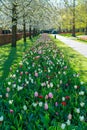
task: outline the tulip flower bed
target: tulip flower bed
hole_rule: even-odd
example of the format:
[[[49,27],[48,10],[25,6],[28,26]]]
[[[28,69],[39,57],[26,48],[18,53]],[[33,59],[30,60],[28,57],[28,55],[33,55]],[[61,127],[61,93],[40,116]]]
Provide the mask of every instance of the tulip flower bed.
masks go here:
[[[87,115],[87,102],[86,104],[87,98],[86,100],[87,93],[82,82],[79,81],[79,74],[77,74],[71,70],[71,69],[68,62],[64,59],[64,55],[62,53],[57,47],[46,35],[42,35],[42,36],[32,48],[28,51],[27,51],[23,57],[23,59],[19,65],[19,66],[15,73],[11,73],[10,77],[8,78],[4,84],[4,88],[0,88],[1,89],[0,94],[0,128],[3,130],[48,130],[53,126],[59,130],[64,129],[71,129],[79,127],[81,130],[85,130],[87,126],[86,127]]]

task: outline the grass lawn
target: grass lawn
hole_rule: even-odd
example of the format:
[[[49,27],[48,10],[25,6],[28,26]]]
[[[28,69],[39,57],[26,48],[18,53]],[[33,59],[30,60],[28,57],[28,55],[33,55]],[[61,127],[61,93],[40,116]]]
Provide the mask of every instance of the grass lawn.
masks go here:
[[[72,36],[72,33],[62,33],[59,35],[70,37]],[[76,32],[76,36],[82,35],[86,35],[82,32]]]
[[[79,73],[80,75],[81,81],[84,81],[87,85],[87,58],[86,58],[79,53],[74,50],[60,41],[57,39],[53,39],[55,38],[51,37],[52,39],[63,52],[65,57],[67,60],[67,62],[68,60],[72,68],[73,69]]]
[[[87,44],[87,38],[85,38],[83,33],[76,33],[76,37],[72,37],[72,34],[70,33],[62,33],[59,35],[63,36],[72,38],[72,39],[80,42],[83,43]],[[79,37],[80,35],[81,37]],[[81,36],[81,35],[82,35],[83,36]]]
[[[18,67],[17,66],[22,59],[23,54],[27,49],[28,51],[29,47],[31,47],[36,40],[38,38],[36,37],[34,38],[31,40],[30,41],[28,37],[27,40],[26,44],[25,42],[24,44],[23,39],[19,40],[17,43],[17,47],[15,48],[11,48],[11,44],[0,46],[0,83],[2,84],[5,78],[6,79],[8,77],[10,70],[11,67],[13,72],[14,71],[16,71],[14,70]]]
[[[60,33],[61,36],[71,37],[73,35],[70,33]]]
[[[87,39],[77,37],[76,40],[82,43],[83,43],[87,44]]]

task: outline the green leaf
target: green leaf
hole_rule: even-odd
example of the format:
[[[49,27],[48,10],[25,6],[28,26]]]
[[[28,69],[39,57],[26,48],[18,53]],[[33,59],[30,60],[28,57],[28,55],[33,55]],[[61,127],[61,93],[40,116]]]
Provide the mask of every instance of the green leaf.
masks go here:
[[[11,126],[11,130],[15,130],[17,129],[13,126]]]

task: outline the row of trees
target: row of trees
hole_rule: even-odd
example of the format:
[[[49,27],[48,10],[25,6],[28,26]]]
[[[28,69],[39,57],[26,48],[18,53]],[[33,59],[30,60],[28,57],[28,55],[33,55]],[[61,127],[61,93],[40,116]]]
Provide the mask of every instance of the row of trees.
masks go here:
[[[56,18],[57,24],[57,28],[59,28],[60,33],[61,31],[65,31],[68,32],[66,31],[72,32],[72,36],[76,36],[76,31],[84,31],[86,35],[87,33],[87,0],[61,0],[60,2],[59,0],[58,4],[55,4],[54,3],[55,8],[55,13],[57,17]],[[56,1],[57,0],[53,0],[55,1],[55,3],[57,3]]]
[[[40,29],[43,28],[43,27],[45,23],[44,18],[48,19],[47,18],[47,15],[46,15],[48,8],[47,9],[48,5],[48,1],[42,0],[1,0],[0,3],[1,7],[0,10],[0,14],[2,19],[2,24],[6,24],[6,26],[10,27],[12,30],[12,47],[16,47],[16,38],[17,28],[20,29],[24,28],[23,29],[24,37],[24,42],[26,42],[26,30],[29,30],[30,36],[31,39],[31,31],[33,27],[33,35],[35,35],[35,32]],[[6,22],[3,23],[3,21],[4,21]]]
[[[85,34],[87,34],[87,0],[48,0],[0,0],[0,25],[7,27],[12,29],[12,47],[16,47],[16,37],[17,29],[22,30],[23,30],[24,38],[24,42],[26,42],[26,31],[29,31],[30,35],[30,39],[31,37],[31,30],[33,30],[33,34],[35,35],[36,30],[50,29],[54,28],[59,30],[59,32],[66,31],[72,31],[72,35],[75,36],[75,31],[78,30],[76,31],[82,30],[80,31],[85,31]]]

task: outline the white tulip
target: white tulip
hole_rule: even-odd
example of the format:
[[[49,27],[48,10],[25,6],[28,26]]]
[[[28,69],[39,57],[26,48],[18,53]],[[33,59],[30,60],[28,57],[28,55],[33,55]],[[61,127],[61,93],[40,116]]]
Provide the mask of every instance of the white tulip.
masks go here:
[[[43,103],[41,102],[39,102],[39,106],[42,107]]]
[[[65,101],[65,97],[62,97],[62,101]]]
[[[67,120],[66,124],[69,125],[71,124],[70,120]]]
[[[79,94],[80,95],[84,96],[82,95],[84,95],[84,91],[80,91]]]
[[[64,129],[65,129],[66,125],[67,124],[62,123],[61,128]]]
[[[23,89],[23,87],[18,86],[17,89],[17,91],[19,91]]]
[[[81,116],[79,117],[80,121],[84,121],[84,116]]]
[[[33,107],[36,107],[38,105],[36,103],[32,103]]]
[[[82,107],[86,104],[83,102],[81,102],[80,105]]]
[[[0,95],[0,98],[2,98],[2,95]]]
[[[79,113],[80,113],[80,108],[76,108],[76,112]]]
[[[13,100],[9,100],[9,104],[12,104],[13,102]]]
[[[75,85],[74,88],[77,89],[77,85]]]
[[[11,84],[11,82],[8,82],[9,87]]]
[[[50,87],[52,88],[53,87],[53,83],[50,83]]]
[[[27,109],[27,106],[25,105],[24,104],[23,108],[26,112]]]
[[[4,117],[2,116],[0,116],[0,121],[1,123],[4,119]]]

